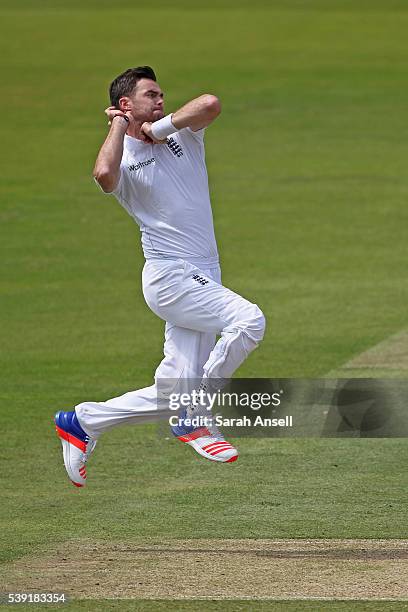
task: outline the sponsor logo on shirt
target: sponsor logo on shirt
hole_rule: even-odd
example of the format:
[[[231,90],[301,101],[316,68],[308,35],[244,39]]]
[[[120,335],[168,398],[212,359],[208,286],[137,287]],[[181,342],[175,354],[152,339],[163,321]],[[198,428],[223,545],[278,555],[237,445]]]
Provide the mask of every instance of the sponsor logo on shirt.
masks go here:
[[[180,157],[183,155],[183,151],[181,145],[177,143],[175,139],[172,137],[168,137],[166,143],[167,145],[170,150],[175,156]]]
[[[130,172],[139,170],[141,168],[145,166],[147,166],[153,163],[155,163],[155,159],[153,156],[152,158],[147,160],[138,162],[137,164],[133,164],[128,167],[128,168]]]

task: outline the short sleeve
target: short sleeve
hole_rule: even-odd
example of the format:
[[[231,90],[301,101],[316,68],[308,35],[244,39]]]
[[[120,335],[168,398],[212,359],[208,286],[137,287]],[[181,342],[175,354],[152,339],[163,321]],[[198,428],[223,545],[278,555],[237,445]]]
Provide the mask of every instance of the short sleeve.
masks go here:
[[[123,195],[123,193],[125,184],[126,174],[122,164],[121,163],[120,170],[120,174],[118,183],[116,187],[110,194],[115,195],[119,200]]]
[[[125,167],[121,163],[120,170],[120,175],[118,184],[114,190],[110,192],[104,191],[98,183],[97,183],[101,189],[104,194],[109,196],[113,195],[126,211],[133,217],[131,201],[132,200],[131,191],[131,187],[130,183]]]
[[[197,131],[190,130],[192,129],[188,127],[181,130],[179,131],[181,132],[192,139],[201,144],[204,140],[205,130],[207,128],[203,128]]]
[[[124,176],[124,171],[122,165],[120,167],[120,174],[118,183],[116,187],[113,191],[108,192],[104,190],[95,177],[94,176],[94,181],[96,184],[100,189],[104,195],[113,195],[117,197],[119,197],[123,190]]]

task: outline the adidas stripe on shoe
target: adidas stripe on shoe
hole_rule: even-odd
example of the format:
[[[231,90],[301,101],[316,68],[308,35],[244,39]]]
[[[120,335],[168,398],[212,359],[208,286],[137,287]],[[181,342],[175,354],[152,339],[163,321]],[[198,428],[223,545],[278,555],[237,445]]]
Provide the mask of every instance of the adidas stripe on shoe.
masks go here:
[[[187,416],[187,411],[184,409],[178,420],[178,425],[171,427],[173,435],[183,442],[191,446],[200,455],[212,461],[230,463],[236,461],[239,455],[237,450],[233,445],[226,441],[221,433],[212,421],[211,416],[206,415],[206,421],[210,421],[208,425],[195,427],[190,424],[192,418]]]

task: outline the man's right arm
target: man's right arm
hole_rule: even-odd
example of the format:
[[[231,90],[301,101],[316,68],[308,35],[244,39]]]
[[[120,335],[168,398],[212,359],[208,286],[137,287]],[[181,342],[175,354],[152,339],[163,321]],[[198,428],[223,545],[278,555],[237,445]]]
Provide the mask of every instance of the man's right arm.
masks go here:
[[[120,176],[120,166],[122,158],[124,137],[129,126],[129,122],[121,115],[117,115],[112,118],[109,133],[99,152],[93,171],[93,176],[105,192],[109,193],[115,190],[119,182]]]

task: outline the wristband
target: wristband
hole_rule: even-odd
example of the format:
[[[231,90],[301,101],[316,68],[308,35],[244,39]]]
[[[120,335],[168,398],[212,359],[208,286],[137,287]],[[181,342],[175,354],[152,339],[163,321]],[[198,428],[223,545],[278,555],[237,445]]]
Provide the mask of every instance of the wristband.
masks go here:
[[[173,124],[171,120],[173,114],[170,114],[155,122],[151,126],[151,132],[153,136],[156,140],[164,140],[171,134],[178,131]]]

